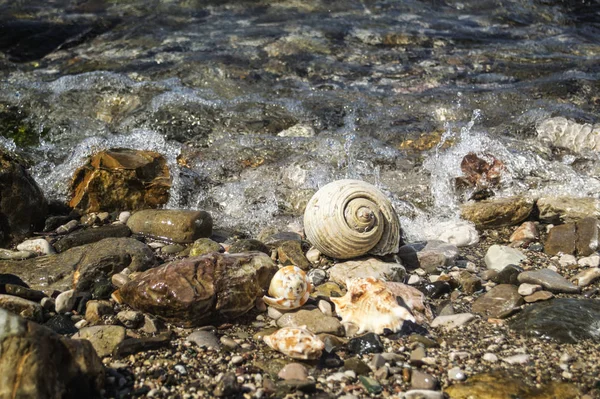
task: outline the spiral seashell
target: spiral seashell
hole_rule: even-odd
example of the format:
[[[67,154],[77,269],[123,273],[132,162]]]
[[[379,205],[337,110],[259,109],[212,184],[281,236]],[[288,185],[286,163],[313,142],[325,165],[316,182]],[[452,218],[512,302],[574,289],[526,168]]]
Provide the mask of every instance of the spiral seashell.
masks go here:
[[[287,266],[278,270],[270,282],[268,293],[270,296],[264,296],[263,299],[266,304],[278,309],[288,310],[298,308],[305,304],[309,297],[312,289],[312,285],[309,280],[305,272],[296,266]]]
[[[351,322],[359,327],[357,334],[367,331],[382,334],[386,328],[395,333],[400,330],[404,321],[408,320],[414,323],[416,319],[407,309],[399,305],[394,294],[388,289],[384,281],[376,278],[369,277],[367,278],[357,278],[347,281],[347,286],[348,290],[345,296],[338,298],[330,298],[335,305],[337,314],[341,317],[342,322]]]
[[[319,337],[305,328],[305,326],[299,327],[287,327],[279,329],[275,333],[263,337],[264,342],[273,349],[295,359],[316,359],[320,358],[325,345]]]
[[[348,259],[366,254],[381,255],[397,252],[399,247],[400,229],[399,219],[388,198],[376,187],[363,181],[346,179],[332,182],[321,188],[311,199],[308,203],[304,215],[304,226],[306,235],[309,241],[322,253],[333,258],[342,259]]]

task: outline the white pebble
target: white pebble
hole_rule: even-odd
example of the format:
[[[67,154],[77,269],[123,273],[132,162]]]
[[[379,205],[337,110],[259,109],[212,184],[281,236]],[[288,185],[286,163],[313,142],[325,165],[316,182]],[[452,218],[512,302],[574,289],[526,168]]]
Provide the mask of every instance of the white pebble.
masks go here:
[[[187,373],[186,368],[182,365],[178,364],[174,366],[174,368],[178,373],[182,375],[186,375]]]
[[[531,295],[542,288],[541,285],[536,284],[522,283],[518,288],[518,293],[522,296],[526,296]]]
[[[511,364],[525,364],[529,362],[531,357],[527,354],[516,354],[518,355],[509,356],[501,359],[505,362]]]
[[[233,365],[237,365],[242,363],[244,360],[242,356],[238,355],[232,357],[231,362]]]
[[[65,313],[70,311],[73,309],[76,299],[74,290],[65,291],[58,295],[55,301],[55,308],[57,313]]]
[[[454,380],[461,381],[466,379],[466,376],[463,370],[462,371],[459,367],[455,367],[448,370],[448,378],[452,380]]]
[[[54,249],[49,242],[42,238],[38,239],[26,240],[17,246],[17,250],[22,251],[28,251],[36,253],[40,255],[47,255],[55,253]]]
[[[407,283],[409,285],[416,285],[420,283],[421,282],[421,278],[417,275],[414,275],[414,274],[410,276]]]
[[[489,353],[485,353],[482,357],[483,360],[492,363],[494,363],[498,361],[498,358],[495,354],[491,353],[487,352]]]
[[[87,320],[83,319],[75,323],[75,327],[79,329],[86,327],[88,324]]]
[[[598,255],[593,255],[586,257],[582,258],[577,262],[580,266],[589,267],[596,267],[600,266],[600,256]]]
[[[563,254],[559,259],[559,263],[562,267],[566,267],[577,264],[577,260],[574,255],[567,254]]]
[[[307,259],[308,260],[313,263],[315,263],[319,261],[321,254],[319,250],[313,247],[308,250],[305,255]]]
[[[131,213],[127,211],[123,211],[125,212],[121,212],[118,217],[118,221],[124,224],[128,222],[127,221],[131,215]]]
[[[324,300],[319,300],[318,305],[318,307],[324,315],[329,316],[333,316],[333,313],[332,306],[328,301]]]

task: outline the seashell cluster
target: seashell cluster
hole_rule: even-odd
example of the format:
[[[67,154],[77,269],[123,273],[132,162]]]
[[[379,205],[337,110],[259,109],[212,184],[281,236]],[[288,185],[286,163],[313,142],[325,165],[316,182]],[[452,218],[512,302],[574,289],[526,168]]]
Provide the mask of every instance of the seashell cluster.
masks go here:
[[[305,328],[305,326],[299,327],[289,327],[281,328],[272,334],[263,337],[264,342],[273,349],[295,359],[316,359],[320,358],[325,345],[319,337]]]
[[[576,152],[581,152],[587,150],[600,151],[600,124],[580,124],[563,117],[554,117],[542,121],[537,127],[538,138],[543,141],[547,141],[552,145],[558,147],[566,148]]]
[[[330,298],[335,305],[337,314],[341,317],[342,322],[349,322],[355,324],[359,327],[358,334],[365,332],[373,332],[381,335],[387,329],[396,332],[400,330],[404,321],[408,320],[412,322],[416,322],[415,317],[405,308],[399,305],[394,294],[388,288],[384,281],[376,278],[368,277],[366,278],[357,278],[347,281],[346,285],[348,290],[345,296],[338,298]]]
[[[381,191],[374,186],[363,181],[346,179],[332,182],[321,188],[311,199],[308,203],[304,215],[304,226],[307,239],[322,253],[333,258],[346,259],[357,257],[365,254],[382,255],[398,252],[400,237],[400,223],[398,217],[389,200]]]
[[[266,304],[275,308],[285,310],[295,309],[300,307],[305,304],[309,297],[312,289],[312,285],[309,280],[305,272],[296,266],[287,266],[278,270],[270,282],[268,293],[270,296],[264,296],[263,299]]]

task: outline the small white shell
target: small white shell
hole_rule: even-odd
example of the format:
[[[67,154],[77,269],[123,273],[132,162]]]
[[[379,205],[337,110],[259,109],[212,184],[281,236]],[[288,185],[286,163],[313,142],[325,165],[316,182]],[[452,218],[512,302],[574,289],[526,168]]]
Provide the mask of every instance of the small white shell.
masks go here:
[[[297,359],[316,359],[320,358],[325,345],[321,339],[316,335],[308,330],[304,327],[285,327],[278,330],[274,333],[263,337],[264,342],[273,349],[278,351],[290,357]]]
[[[309,297],[312,286],[305,272],[295,266],[287,266],[278,270],[271,281],[268,293],[270,296],[264,296],[263,299],[266,304],[278,309],[288,310],[298,308],[305,304]]]
[[[399,219],[388,198],[376,187],[363,181],[346,179],[331,182],[320,189],[311,199],[307,205],[304,215],[304,226],[307,238],[322,253],[333,258],[342,259],[348,259],[366,254],[383,255],[397,252],[399,247],[400,227]]]
[[[357,333],[361,333],[367,331],[382,334],[386,328],[394,332],[401,330],[404,320],[416,321],[413,315],[406,309],[398,304],[396,297],[387,287],[385,281],[375,278],[370,277],[366,278],[354,278],[346,283],[348,290],[345,296],[338,298],[330,298],[336,306],[336,312],[341,318],[343,322],[349,322],[357,325],[359,329]]]

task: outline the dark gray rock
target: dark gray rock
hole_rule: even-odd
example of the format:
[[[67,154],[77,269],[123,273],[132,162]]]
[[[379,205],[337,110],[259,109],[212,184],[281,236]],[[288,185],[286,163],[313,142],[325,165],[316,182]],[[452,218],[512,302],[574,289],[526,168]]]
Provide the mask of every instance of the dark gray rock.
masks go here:
[[[59,252],[63,252],[70,248],[87,244],[94,243],[106,238],[115,237],[128,237],[131,235],[131,231],[124,223],[119,225],[107,225],[96,228],[89,228],[73,232],[65,236],[53,244],[54,248]]]
[[[519,283],[541,284],[545,289],[554,293],[579,293],[581,288],[572,283],[556,272],[550,269],[540,269],[542,270],[528,271],[519,274],[518,279]]]
[[[560,298],[528,305],[525,310],[516,316],[513,321],[509,324],[511,328],[522,334],[533,335],[541,337],[550,338],[562,343],[576,343],[582,340],[590,340],[599,344],[600,340],[597,324],[600,319],[600,300],[592,299],[582,299]]]
[[[368,333],[361,336],[350,339],[348,343],[348,351],[355,354],[382,353],[384,349],[383,344],[381,340],[377,334],[373,333]]]

